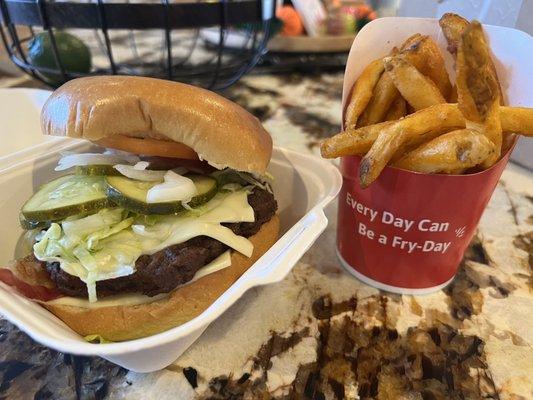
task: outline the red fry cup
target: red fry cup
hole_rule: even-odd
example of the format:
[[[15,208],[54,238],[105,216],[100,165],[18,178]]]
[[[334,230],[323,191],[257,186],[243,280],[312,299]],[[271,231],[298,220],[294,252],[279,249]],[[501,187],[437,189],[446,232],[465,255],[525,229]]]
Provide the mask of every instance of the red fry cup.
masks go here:
[[[361,280],[377,288],[404,294],[421,294],[439,290],[448,284],[453,278],[485,208],[509,159],[511,149],[491,168],[475,174],[463,175],[430,175],[386,167],[377,180],[366,189],[361,189],[358,179],[359,157],[344,157],[341,161],[343,184],[339,197],[337,240],[337,252],[343,266]],[[415,32],[431,36],[440,47],[445,59],[447,68],[453,78],[453,59],[446,50],[446,43],[436,19],[400,18],[395,17],[378,19],[366,25],[356,37],[348,58],[343,87],[343,111],[347,105],[348,95],[357,77],[368,63],[387,54]],[[531,36],[514,29],[484,25],[485,32],[491,47],[501,84],[510,105],[532,107],[533,95],[527,89],[533,82],[533,57],[524,55],[524,50],[533,48]]]
[[[380,289],[407,294],[422,294],[441,289],[451,281],[475,231],[482,214],[510,157],[510,150],[501,160],[489,169],[475,174],[463,175],[434,175],[418,173],[387,167],[376,181],[365,189],[361,189],[358,179],[359,157],[344,157],[341,162],[343,184],[339,197],[337,237],[338,256],[345,268],[361,280]]]

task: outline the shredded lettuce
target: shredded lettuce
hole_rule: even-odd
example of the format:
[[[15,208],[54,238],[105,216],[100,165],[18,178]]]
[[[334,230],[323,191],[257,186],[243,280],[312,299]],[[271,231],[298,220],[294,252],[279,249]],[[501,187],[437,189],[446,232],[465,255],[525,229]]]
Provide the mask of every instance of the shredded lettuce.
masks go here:
[[[84,340],[88,342],[95,343],[103,344],[108,343],[115,343],[112,341],[110,341],[106,339],[102,336],[98,334],[90,334],[92,335],[88,335],[84,336]]]
[[[268,172],[265,172],[265,177],[270,181],[274,181],[275,179],[273,175]]]
[[[67,235],[80,238],[97,231],[107,228],[111,225],[119,223],[123,218],[123,214],[124,210],[120,208],[110,209],[106,208],[96,213],[76,220],[63,221],[61,224],[63,229]]]
[[[129,217],[112,226],[108,226],[102,229],[91,234],[87,238],[87,244],[89,250],[93,250],[98,249],[98,245],[101,240],[106,238],[125,229],[126,229],[132,225],[134,221],[134,217]]]
[[[124,218],[126,214],[120,207],[115,209],[104,209],[94,214],[75,220],[64,221],[59,223],[52,223],[50,227],[33,247],[35,256],[41,261],[54,262],[59,262],[62,269],[68,273],[77,276],[88,285],[89,301],[96,301],[96,295],[95,282],[103,276],[117,277],[132,274],[138,250],[134,252],[129,249],[125,252],[111,252],[99,244],[107,238],[129,228],[134,221],[134,217]]]

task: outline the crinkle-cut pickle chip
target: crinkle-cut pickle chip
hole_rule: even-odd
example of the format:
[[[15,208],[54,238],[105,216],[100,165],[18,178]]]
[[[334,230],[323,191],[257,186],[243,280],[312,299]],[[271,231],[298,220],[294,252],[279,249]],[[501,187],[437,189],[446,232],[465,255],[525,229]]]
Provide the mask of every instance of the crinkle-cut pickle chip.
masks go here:
[[[112,202],[130,211],[141,214],[151,214],[166,215],[180,212],[186,210],[181,201],[171,202],[147,203],[146,199],[148,190],[161,182],[147,182],[135,180],[121,176],[106,176],[107,188],[107,195]],[[191,200],[187,206],[194,208],[209,201],[217,192],[218,188],[217,182],[214,178],[207,176],[196,175],[188,177],[193,180],[197,190],[197,194]]]
[[[112,205],[106,194],[106,184],[103,176],[79,175],[65,175],[43,185],[23,206],[21,212],[25,220],[29,224],[35,224],[39,222],[59,220],[74,215],[84,213],[95,212],[101,209]]]
[[[105,176],[122,175],[114,167],[113,165],[86,165],[84,166],[76,166],[75,171],[75,175],[86,175]]]

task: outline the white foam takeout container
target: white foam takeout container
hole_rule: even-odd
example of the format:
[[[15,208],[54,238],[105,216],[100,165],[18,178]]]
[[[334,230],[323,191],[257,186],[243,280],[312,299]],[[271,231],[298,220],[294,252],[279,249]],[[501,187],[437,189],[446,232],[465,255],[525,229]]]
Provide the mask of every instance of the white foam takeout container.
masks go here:
[[[100,356],[124,367],[137,372],[149,372],[164,368],[180,356],[202,333],[212,321],[218,317],[250,288],[282,280],[299,259],[314,242],[325,228],[328,222],[322,209],[337,195],[341,185],[341,178],[337,168],[330,163],[313,156],[301,154],[275,147],[269,171],[275,178],[273,187],[278,201],[282,235],[272,248],[259,259],[254,265],[201,315],[189,322],[159,334],[144,338],[125,342],[105,344],[88,343],[52,314],[38,304],[15,293],[5,285],[0,285],[0,313],[38,342],[62,352],[75,354]],[[6,164],[0,156],[0,216],[3,222],[0,226],[2,240],[0,244],[0,261],[3,265],[22,254],[16,254],[20,246],[20,237],[23,231],[19,226],[18,216],[21,205],[42,184],[59,174],[53,171],[63,147],[51,149],[41,144],[9,156],[11,164]],[[84,151],[90,148],[89,144],[76,141],[65,145],[69,150]],[[22,135],[26,132],[12,132]],[[11,118],[20,118],[18,114]]]
[[[47,90],[26,88],[8,89],[2,88],[0,92],[0,134],[3,142],[0,148],[0,169],[13,165],[21,161],[35,156],[49,150],[56,149],[66,150],[78,141],[57,137],[42,135],[40,128],[40,111],[44,103],[52,92]]]

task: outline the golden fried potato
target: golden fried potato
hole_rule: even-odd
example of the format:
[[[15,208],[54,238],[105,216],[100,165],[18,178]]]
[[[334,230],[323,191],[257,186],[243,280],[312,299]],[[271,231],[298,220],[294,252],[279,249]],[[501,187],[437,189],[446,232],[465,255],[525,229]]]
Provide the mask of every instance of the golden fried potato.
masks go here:
[[[451,174],[466,170],[479,165],[492,155],[495,150],[495,145],[484,135],[478,132],[467,129],[463,129],[446,133],[433,139],[408,153],[392,165],[396,167],[413,171],[425,173],[440,173]]]
[[[350,155],[362,155],[369,151],[381,131],[388,129],[398,132],[410,125],[414,126],[418,125],[420,130],[427,134],[431,131],[438,131],[440,123],[442,130],[460,129],[465,127],[465,120],[456,104],[443,104],[422,110],[407,116],[403,120],[386,122],[355,129],[348,129],[322,142],[321,147],[322,156],[326,158],[333,158]],[[499,108],[503,131],[507,134],[514,133],[533,137],[533,109],[503,106]],[[421,125],[429,120],[432,122],[428,127]],[[406,118],[410,120],[409,124],[405,123]]]
[[[439,24],[447,41],[448,45],[447,49],[452,55],[456,56],[462,34],[470,22],[457,14],[451,13],[446,13],[439,19]]]
[[[447,103],[439,89],[432,80],[423,75],[417,68],[401,56],[387,57],[383,59],[384,68],[390,75],[396,87],[402,96],[416,111],[436,104]]]
[[[504,107],[500,107],[500,118],[503,131],[507,133],[516,133],[525,136],[533,137],[533,108],[502,106]]]
[[[387,112],[387,113],[384,119],[386,121],[394,121],[399,119],[403,117],[407,114],[407,103],[405,99],[401,97],[398,97],[392,104]]]
[[[346,109],[345,123],[345,127],[355,127],[359,117],[366,107],[372,97],[374,88],[383,72],[384,68],[381,58],[370,63],[362,72],[353,87],[348,105]]]
[[[426,37],[419,33],[415,33],[404,41],[401,46],[400,49],[402,51],[418,43]]]
[[[374,87],[374,92],[358,122],[357,126],[361,127],[377,123],[385,120],[385,116],[388,111],[396,99],[399,98],[399,94],[394,86],[390,77],[382,73],[378,81]],[[399,54],[400,50],[395,46],[389,53],[391,56]],[[416,34],[411,37],[420,36],[420,34]]]
[[[358,126],[365,126],[374,124],[383,121],[387,112],[394,101],[399,97],[399,93],[394,84],[389,74],[384,72],[375,86],[373,95],[365,110],[361,116]]]
[[[469,24],[468,20],[454,13],[445,13],[438,22],[448,43],[448,51],[456,58],[462,35],[468,26]],[[499,80],[498,83],[498,88],[500,95],[500,104],[504,106],[505,101]],[[497,75],[495,66],[491,59],[490,67],[492,70],[494,75],[497,76]],[[449,96],[449,102],[457,102],[457,97]]]
[[[369,150],[379,134],[381,130],[395,122],[394,120],[389,122],[384,122],[355,129],[348,129],[325,140],[321,144],[321,155],[325,158],[333,158],[351,155],[363,155]]]
[[[448,99],[451,90],[451,85],[448,74],[445,67],[444,58],[439,47],[431,37],[427,36],[420,36],[415,40],[411,40],[410,45],[403,49],[401,53],[407,61],[414,65],[420,72],[432,80],[436,85],[443,96]]]
[[[458,105],[465,118],[467,128],[476,130],[486,135],[496,145],[496,150],[485,163],[484,167],[489,167],[499,159],[502,145],[502,130],[500,118],[500,93],[498,79],[493,68],[489,49],[485,39],[481,24],[473,20],[466,28],[462,34],[457,53],[457,81]]]

